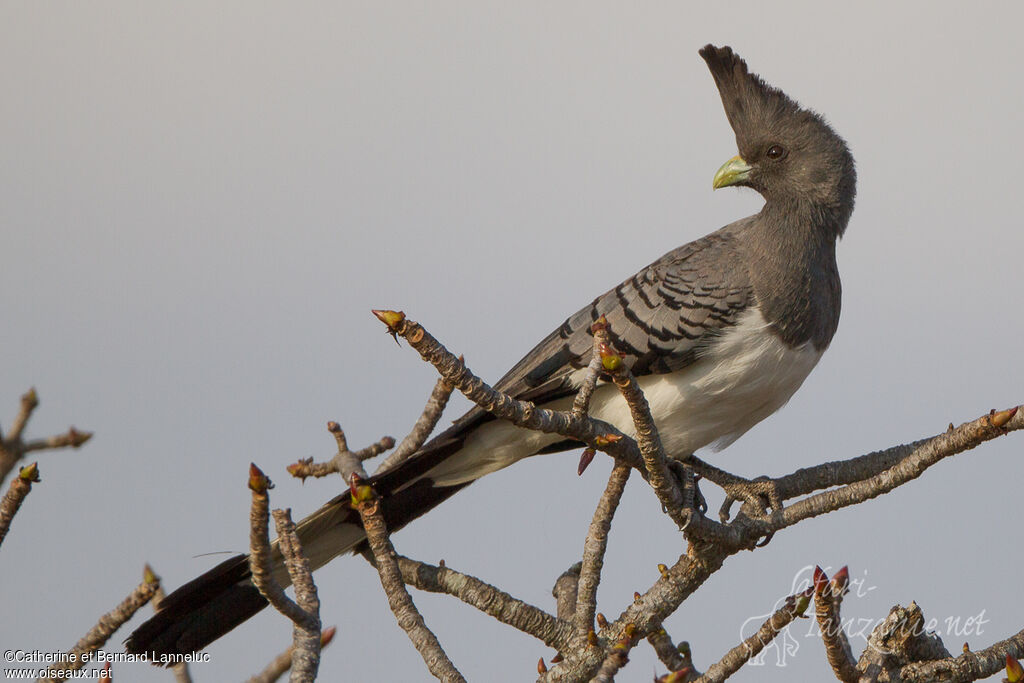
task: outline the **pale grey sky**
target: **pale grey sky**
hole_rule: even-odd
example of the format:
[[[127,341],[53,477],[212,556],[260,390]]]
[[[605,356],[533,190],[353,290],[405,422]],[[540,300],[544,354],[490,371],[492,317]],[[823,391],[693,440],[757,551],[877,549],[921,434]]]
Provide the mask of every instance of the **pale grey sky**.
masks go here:
[[[338,491],[341,481],[292,482],[282,468],[299,457],[330,455],[329,418],[341,421],[354,445],[406,432],[434,383],[433,370],[385,336],[369,308],[402,308],[492,380],[573,311],[666,251],[757,210],[761,200],[749,191],[711,191],[712,174],[736,149],[716,91],[696,49],[708,42],[731,45],[768,81],[826,116],[855,152],[860,178],[857,209],[838,253],[845,291],[841,329],[821,364],[787,407],[713,460],[742,475],[776,474],[922,437],[1022,398],[1021,227],[1017,170],[1023,150],[1019,3],[733,3],[723,3],[359,3],[0,3],[0,254],[0,419],[8,425],[21,392],[34,384],[43,400],[28,433],[39,436],[74,425],[97,433],[85,450],[40,456],[41,478],[0,551],[0,648],[64,650],[135,585],[147,560],[172,589],[222,559],[204,554],[245,549],[247,536],[246,466],[255,460],[277,481],[271,503],[305,514]],[[738,642],[744,620],[769,612],[805,565],[849,566],[867,594],[844,602],[846,618],[882,619],[891,605],[917,600],[950,647],[983,647],[1021,629],[1018,533],[1022,440],[1012,436],[941,464],[898,492],[780,534],[767,548],[733,557],[665,626],[675,639],[688,639],[702,669]],[[586,527],[609,465],[601,460],[579,479],[574,455],[538,458],[484,479],[395,537],[400,552],[476,574],[521,597],[549,607],[552,581],[580,554]],[[317,574],[325,623],[339,625],[340,638],[323,656],[323,680],[426,679],[425,668],[391,616],[374,574],[362,560],[341,558]],[[530,680],[546,648],[449,599],[413,596],[457,665],[473,681]],[[681,541],[649,492],[633,483],[616,522],[598,608],[614,615],[680,553]],[[196,681],[241,680],[287,645],[291,627],[267,611],[210,648],[212,663],[194,668]],[[806,621],[795,633],[797,653],[739,673],[734,680],[792,681],[829,675],[820,641],[807,635]],[[641,645],[622,681],[649,681],[656,659]],[[167,681],[170,675],[147,666],[114,667],[120,680]],[[985,611],[981,633],[950,633],[945,618],[965,619]]]

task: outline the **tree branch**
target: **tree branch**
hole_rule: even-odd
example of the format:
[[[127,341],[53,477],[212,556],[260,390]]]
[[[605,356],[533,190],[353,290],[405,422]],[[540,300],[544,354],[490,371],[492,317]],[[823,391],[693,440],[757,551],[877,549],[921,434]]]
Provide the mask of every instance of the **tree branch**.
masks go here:
[[[448,658],[436,637],[426,626],[422,617],[416,608],[403,582],[395,551],[388,537],[388,532],[380,507],[380,502],[369,486],[360,485],[357,478],[353,476],[353,504],[360,514],[369,546],[372,552],[382,585],[388,598],[389,604],[399,624],[406,632],[413,644],[420,653],[432,675],[442,681],[461,682],[466,681]]]
[[[316,587],[313,581],[310,563],[303,553],[289,510],[276,510],[272,512],[278,536],[278,543],[296,595],[296,602],[303,615],[302,620],[293,620],[293,642],[291,660],[291,682],[312,681],[316,678],[319,666],[322,638],[319,614],[320,604]]]
[[[767,529],[772,532],[791,526],[800,521],[856,504],[880,496],[920,476],[927,469],[942,459],[971,449],[984,442],[1004,435],[1012,431],[1024,428],[1024,412],[1019,406],[1000,412],[993,412],[926,440],[892,466],[873,476],[837,489],[823,492],[798,501],[788,506],[774,517]]]
[[[249,678],[246,683],[273,683],[291,668],[294,646],[292,645],[284,651],[276,656],[261,672]],[[321,650],[331,643],[337,631],[336,627],[333,626],[323,630],[320,639],[320,646]]]
[[[397,447],[395,451],[378,466],[374,474],[380,474],[393,468],[418,451],[435,428],[448,402],[454,388],[441,377],[436,383],[421,415],[417,420],[410,432]]]
[[[33,387],[21,397],[19,411],[12,422],[12,426],[6,435],[0,434],[0,482],[4,481],[13,468],[27,453],[35,451],[68,447],[79,448],[93,436],[91,432],[81,432],[71,426],[66,433],[41,439],[25,442],[22,437],[28,422],[39,403],[38,395]]]
[[[1016,634],[979,652],[966,652],[955,658],[951,657],[932,661],[907,664],[899,670],[899,680],[909,683],[923,683],[935,681],[964,682],[977,680],[994,675],[1005,666],[1007,655],[1018,659],[1024,656],[1024,629]]]
[[[696,683],[721,683],[741,668],[744,664],[763,650],[789,624],[804,613],[810,601],[810,590],[788,597],[785,605],[770,616],[762,625],[757,632],[732,649],[718,662],[710,667],[704,675],[696,679]]]
[[[570,622],[563,621],[532,605],[524,602],[477,578],[449,568],[431,565],[402,556],[398,556],[398,565],[404,582],[420,590],[451,595],[471,606],[520,631],[536,638],[555,649],[564,648],[573,636]]]
[[[81,669],[85,663],[83,655],[95,651],[107,642],[113,633],[133,616],[135,612],[152,599],[159,587],[159,581],[152,581],[152,576],[147,575],[141,584],[136,587],[130,595],[111,611],[100,617],[95,626],[73,646],[59,665],[59,670],[66,674]],[[44,679],[53,682],[67,680],[67,675]]]
[[[392,333],[402,337],[428,362],[432,364],[446,381],[470,400],[497,417],[511,422],[517,426],[546,433],[553,433],[576,440],[639,468],[642,464],[642,457],[635,441],[607,422],[583,416],[574,416],[570,413],[539,408],[528,402],[517,400],[506,394],[496,391],[469,370],[462,361],[444,347],[418,323],[405,318],[404,313],[392,311],[373,311],[387,325]]]
[[[632,373],[612,346],[606,320],[602,317],[591,327],[604,369],[609,372],[629,408],[636,433],[636,439],[644,462],[647,478],[663,507],[680,528],[686,528],[689,524],[689,511],[683,515],[682,508],[684,499],[675,477],[669,468],[667,458],[647,400]]]
[[[601,576],[611,523],[628,479],[631,469],[628,465],[616,463],[611,472],[606,488],[598,503],[585,541],[581,568],[579,572],[578,591],[574,611],[575,615],[574,622],[579,635],[585,635],[587,631],[593,628],[596,605],[596,595]]]
[[[344,432],[336,421],[331,421],[326,424],[328,429],[334,436],[337,446],[337,451],[331,460],[323,462],[314,462],[312,457],[299,460],[285,468],[292,476],[303,480],[310,476],[319,478],[339,472],[347,482],[353,473],[357,474],[361,479],[369,478],[362,465],[363,461],[373,458],[394,446],[394,439],[389,436],[384,436],[377,442],[358,451],[350,451]]]
[[[253,493],[250,515],[250,549],[249,564],[253,584],[276,610],[293,622],[293,643],[290,680],[294,683],[314,680],[319,666],[320,638],[319,602],[308,561],[303,554],[288,511],[275,510],[274,515],[278,538],[278,548],[281,553],[298,602],[291,600],[273,574],[272,550],[268,535],[269,511],[269,489],[274,486],[255,464],[250,465],[249,487]]]
[[[647,640],[654,650],[659,659],[671,673],[681,672],[692,666],[690,658],[684,655],[684,650],[688,653],[689,646],[685,643],[681,644],[682,648],[676,646],[662,624],[661,625],[647,636]]]
[[[18,476],[14,478],[0,503],[0,544],[1,546],[9,528],[14,516],[32,488],[32,484],[40,482],[37,463],[33,463],[20,469]]]
[[[840,617],[840,608],[843,594],[847,587],[849,578],[848,569],[844,565],[830,581],[821,567],[815,567],[814,578],[814,590],[816,617],[825,647],[827,659],[837,679],[845,683],[856,683],[860,677],[852,651],[842,625]]]

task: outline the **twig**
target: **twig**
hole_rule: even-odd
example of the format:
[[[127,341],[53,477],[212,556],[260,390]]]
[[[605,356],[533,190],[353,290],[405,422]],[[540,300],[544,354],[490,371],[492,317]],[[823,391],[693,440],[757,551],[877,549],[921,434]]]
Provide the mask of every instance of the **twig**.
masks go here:
[[[727,679],[777,637],[781,631],[804,612],[809,605],[811,588],[809,590],[789,597],[784,605],[767,619],[755,634],[751,636],[725,654],[720,661],[712,665],[703,676],[696,679],[696,683],[719,683]]]
[[[836,572],[831,582],[820,567],[815,567],[814,576],[814,594],[816,618],[825,648],[827,658],[837,679],[845,683],[856,683],[860,678],[847,636],[842,627],[840,612],[842,597],[848,585],[849,577],[847,566]]]
[[[1012,431],[1024,428],[1024,410],[1019,406],[1003,411],[990,413],[925,441],[894,465],[871,477],[837,489],[823,492],[798,501],[788,506],[767,525],[769,531],[777,531],[795,524],[800,521],[856,504],[882,495],[920,476],[927,469],[942,459],[971,449],[984,442],[1004,435]]]
[[[934,660],[952,660],[951,656],[936,634],[927,631],[922,610],[912,601],[907,607],[894,606],[884,620],[872,631],[857,666],[861,681],[901,681],[900,668],[907,663]],[[934,680],[975,680],[972,678]]]
[[[281,585],[273,575],[272,553],[268,530],[269,518],[269,497],[267,491],[274,486],[269,479],[255,464],[250,464],[249,488],[252,492],[252,503],[250,513],[250,548],[249,563],[253,582],[260,592],[276,610],[295,623],[303,621],[307,616],[303,610],[286,595]]]
[[[611,523],[628,479],[631,469],[628,465],[616,463],[612,470],[608,482],[595,511],[586,537],[578,584],[578,594],[575,604],[575,614],[574,623],[579,634],[583,635],[593,627],[596,605],[596,595],[601,576]]]
[[[581,573],[582,562],[576,562],[560,575],[553,586],[552,595],[556,601],[556,612],[559,619],[565,621],[572,621],[576,612],[578,601],[579,585]],[[591,623],[588,629],[594,628]]]
[[[6,435],[0,434],[0,481],[3,481],[21,459],[29,452],[67,447],[79,448],[92,437],[92,433],[79,431],[72,427],[64,434],[26,442],[22,438],[26,426],[34,411],[39,404],[38,395],[33,387],[21,397],[19,411],[12,422],[11,428]]]
[[[369,478],[362,465],[363,461],[373,458],[394,446],[394,439],[389,436],[384,436],[377,442],[365,448],[352,452],[348,447],[345,435],[338,422],[331,421],[327,423],[328,430],[333,434],[337,444],[337,451],[331,460],[323,462],[314,462],[313,458],[301,459],[285,468],[294,477],[304,479],[310,476],[319,478],[339,472],[347,482],[353,473],[357,474],[361,479]]]
[[[599,375],[602,370],[602,361],[599,352],[600,340],[596,334],[591,359],[587,367],[581,383],[576,395],[571,412],[574,417],[581,417],[587,414],[592,397],[597,385]]]
[[[662,663],[667,667],[670,672],[680,672],[693,664],[688,657],[684,657],[683,653],[673,642],[662,624],[654,630],[646,637],[649,643]]]
[[[18,476],[14,478],[0,503],[0,544],[2,544],[14,517],[26,497],[31,490],[32,484],[40,481],[37,462],[20,469]]]
[[[436,383],[421,415],[417,420],[409,434],[405,437],[395,450],[378,467],[375,474],[380,474],[395,467],[417,451],[434,430],[448,402],[454,388],[441,377]]]
[[[289,646],[286,650],[277,655],[262,671],[248,679],[246,683],[273,683],[291,668],[292,658],[294,646]],[[321,650],[331,643],[337,631],[336,627],[333,626],[323,630],[320,639],[320,644]]]
[[[530,604],[524,602],[475,577],[462,573],[450,568],[431,565],[402,556],[397,556],[403,582],[425,592],[448,594],[508,625],[536,638],[555,649],[564,648],[572,637],[571,625]]]
[[[353,477],[353,502],[361,517],[369,546],[373,554],[380,579],[395,617],[421,655],[432,675],[443,681],[466,681],[449,659],[434,634],[429,630],[407,591],[398,565],[397,556],[391,543],[378,499],[369,486],[360,486]]]
[[[733,554],[744,548],[753,548],[759,539],[809,518],[881,495],[916,477],[934,462],[1016,429],[1024,428],[1024,412],[1013,409],[991,414],[932,439],[854,459],[799,471],[776,480],[764,479],[774,509],[771,517],[742,514],[727,524],[713,522],[701,514],[689,515],[687,533],[692,542],[688,553],[665,571],[652,587],[601,632],[604,643],[621,637],[628,624],[635,624],[638,634],[648,635]],[[654,467],[649,470],[644,456],[662,450],[656,431],[649,429],[651,450],[645,453],[637,442],[608,423],[576,413],[547,410],[495,390],[479,379],[421,326],[395,311],[374,311],[396,337],[400,334],[424,359],[434,365],[444,379],[485,410],[520,427],[570,438],[607,453],[654,479],[662,502],[670,509],[686,499],[664,459],[654,458]],[[602,648],[590,647],[567,653],[565,661],[542,675],[543,681],[577,680],[595,674],[606,660]],[[838,484],[842,487],[812,495],[781,509],[775,502]],[[638,439],[643,438],[643,410],[638,410],[642,423],[637,425]],[[730,485],[745,481],[723,472]],[[693,544],[694,539],[714,542]],[[856,478],[867,473],[868,479]]]
[[[134,589],[130,595],[111,611],[100,617],[98,621],[83,638],[78,641],[64,657],[59,665],[54,665],[53,670],[62,671],[65,675],[42,679],[48,681],[66,681],[71,672],[82,668],[85,663],[83,655],[96,650],[107,642],[111,635],[134,615],[134,613],[152,599],[159,587],[159,582],[151,582],[151,576],[146,576],[143,582]]]
[[[554,433],[586,444],[634,467],[647,477],[647,469],[637,441],[624,434],[615,426],[592,417],[538,407],[528,402],[518,400],[489,386],[467,368],[462,360],[454,356],[419,324],[404,317],[404,313],[392,311],[373,311],[387,325],[392,333],[405,339],[426,361],[431,363],[443,378],[481,408],[520,427],[546,433]],[[676,524],[689,524],[687,530],[692,536],[737,549],[751,547],[765,532],[760,532],[751,539],[737,528],[715,522],[702,515],[692,515],[689,519],[679,518]]]
[[[274,510],[274,515],[278,536],[278,547],[282,555],[291,582],[295,588],[298,603],[289,598],[273,573],[272,551],[268,533],[269,513],[269,489],[274,486],[266,476],[255,464],[250,464],[249,486],[252,492],[252,502],[250,514],[250,549],[249,564],[253,584],[276,610],[293,622],[293,641],[291,682],[315,680],[319,664],[320,634],[319,603],[308,560],[304,557],[288,511]]]
[[[636,434],[636,439],[644,462],[648,480],[666,511],[681,528],[688,526],[688,515],[681,512],[683,495],[674,476],[668,466],[667,458],[647,400],[633,375],[616,350],[612,347],[607,323],[602,317],[591,327],[598,345],[598,352],[605,370],[611,374],[614,382],[629,407]]]
[[[497,417],[509,421],[518,426],[546,433],[553,433],[576,440],[639,468],[643,466],[640,451],[635,441],[607,422],[584,416],[574,416],[569,412],[555,411],[537,407],[531,403],[517,400],[507,394],[495,390],[470,371],[461,360],[452,354],[419,324],[405,318],[404,313],[392,311],[373,311],[387,325],[392,333],[403,337],[426,361],[431,363],[443,378],[470,400]]]
[[[946,658],[933,661],[912,663],[904,666],[899,670],[899,680],[909,683],[924,683],[930,681],[948,681],[952,682],[973,681],[994,675],[1005,666],[1007,655],[1019,659],[1024,657],[1024,629],[1016,634],[985,649],[977,652],[966,652],[955,658]]]
[[[39,405],[38,395],[34,387],[21,396],[20,401],[19,409],[4,440],[10,442],[16,442],[20,440],[23,432],[33,412]]]
[[[294,683],[315,680],[319,666],[322,636],[319,614],[320,604],[316,587],[313,581],[310,563],[303,553],[289,510],[275,509],[272,513],[278,535],[278,543],[296,595],[296,601],[303,614],[303,620],[293,620],[293,648],[290,680]]]
[[[628,654],[632,646],[631,642],[628,638],[615,642],[611,647],[610,651],[602,663],[598,671],[597,675],[593,678],[591,683],[613,683],[616,675],[628,662]]]

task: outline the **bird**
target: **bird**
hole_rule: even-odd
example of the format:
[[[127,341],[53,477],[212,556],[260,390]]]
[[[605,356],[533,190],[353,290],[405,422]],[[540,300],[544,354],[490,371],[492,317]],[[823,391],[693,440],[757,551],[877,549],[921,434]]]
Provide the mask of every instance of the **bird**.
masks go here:
[[[680,458],[706,446],[721,450],[785,404],[801,385],[832,341],[840,318],[841,288],[835,249],[852,216],[856,189],[855,164],[847,144],[820,115],[802,106],[749,70],[745,61],[729,47],[708,45],[699,50],[717,87],[739,154],[725,162],[713,176],[713,188],[740,187],[755,189],[765,200],[760,211],[671,251],[581,309],[540,342],[494,385],[497,390],[546,408],[568,410],[587,370],[593,345],[590,326],[603,315],[620,351],[646,396],[666,452]],[[401,528],[479,478],[529,456],[583,446],[560,436],[521,429],[476,407],[469,411],[400,465],[369,480],[380,499],[389,530]],[[264,608],[267,603],[251,581],[247,555],[230,558],[165,597],[158,612],[128,637],[126,650],[152,657],[183,656],[199,651]],[[296,525],[304,552],[315,570],[342,553],[361,551],[366,539],[347,490]],[[629,410],[614,384],[602,381],[592,396],[589,414],[634,434]],[[285,586],[289,579],[277,552],[275,576]]]

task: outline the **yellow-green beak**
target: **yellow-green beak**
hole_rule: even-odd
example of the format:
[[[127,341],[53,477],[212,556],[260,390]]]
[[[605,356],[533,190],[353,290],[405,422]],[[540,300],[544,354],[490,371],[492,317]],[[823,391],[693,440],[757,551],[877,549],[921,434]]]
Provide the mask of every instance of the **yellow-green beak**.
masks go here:
[[[748,179],[752,169],[740,156],[735,156],[722,165],[715,174],[713,180],[713,188],[718,189],[742,183]]]

